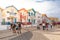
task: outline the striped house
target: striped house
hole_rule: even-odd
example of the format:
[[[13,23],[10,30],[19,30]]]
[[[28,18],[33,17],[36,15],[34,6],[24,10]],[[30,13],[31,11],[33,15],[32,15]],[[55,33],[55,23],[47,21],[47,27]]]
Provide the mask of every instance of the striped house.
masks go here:
[[[23,9],[18,10],[19,16],[18,14],[19,20],[19,21],[26,22],[27,22],[28,16],[28,12],[25,8],[21,8]]]
[[[33,9],[29,9],[28,12],[28,22],[32,22],[30,23],[34,24],[36,23],[36,11],[32,8]]]

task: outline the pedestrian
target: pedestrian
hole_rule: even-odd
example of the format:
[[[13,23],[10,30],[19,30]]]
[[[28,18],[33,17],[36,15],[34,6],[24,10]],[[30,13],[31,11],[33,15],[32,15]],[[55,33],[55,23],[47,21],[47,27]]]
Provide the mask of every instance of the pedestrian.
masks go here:
[[[17,35],[19,34],[19,31],[18,28],[19,30],[18,23],[16,23],[16,27],[15,27]]]
[[[17,26],[13,23],[11,23],[11,28],[14,34],[15,33],[16,33],[15,27]]]
[[[19,29],[18,27],[19,33],[21,33],[21,28],[22,22],[19,22],[18,25]]]
[[[52,28],[52,23],[51,25],[51,30]]]
[[[42,28],[42,23],[38,24],[40,25],[40,31]]]
[[[49,23],[48,25],[48,30],[50,30],[51,29],[51,25]]]
[[[46,28],[48,31],[48,23],[46,23]]]
[[[43,26],[43,30],[45,30],[46,26],[44,22],[42,25]]]

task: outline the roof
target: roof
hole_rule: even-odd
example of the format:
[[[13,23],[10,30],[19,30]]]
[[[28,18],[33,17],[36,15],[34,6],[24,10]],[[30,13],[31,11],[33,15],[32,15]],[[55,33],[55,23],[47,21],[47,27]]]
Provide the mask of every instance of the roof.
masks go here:
[[[12,5],[5,8],[7,8],[12,7],[16,9],[17,11],[18,9],[14,6]]]
[[[35,13],[37,12],[32,8],[27,11],[31,11],[31,10]]]
[[[57,18],[53,17],[49,17],[50,20],[60,20]]]
[[[21,9],[17,11],[20,12],[23,10],[25,11],[23,12],[27,12],[29,11],[24,8]]]
[[[47,18],[47,15],[46,14],[42,14],[42,16],[46,16]]]

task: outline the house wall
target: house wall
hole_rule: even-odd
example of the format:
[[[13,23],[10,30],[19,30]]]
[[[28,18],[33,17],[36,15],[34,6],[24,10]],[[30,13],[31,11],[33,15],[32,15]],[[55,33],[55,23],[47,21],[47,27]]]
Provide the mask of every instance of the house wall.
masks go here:
[[[30,9],[29,11],[28,9],[28,15],[29,13],[28,19],[28,23],[30,18],[30,22],[33,24],[36,24],[36,14],[34,9]],[[34,10],[34,11],[33,12],[33,10]]]
[[[0,8],[0,22],[2,22],[2,11],[5,9]]]
[[[2,16],[5,20],[5,22],[9,22],[7,21],[11,22],[11,20],[9,20],[6,18],[12,16],[16,18],[17,18],[17,20],[18,22],[18,17],[17,17],[18,15],[17,16],[18,13],[16,9],[12,6],[13,7],[8,7],[5,9],[4,10],[2,13],[3,16]],[[11,12],[11,16],[10,14]],[[10,12],[10,13],[9,14],[9,12]],[[15,13],[17,14],[14,14]]]
[[[36,23],[37,25],[42,23],[42,17],[41,13],[37,12],[36,13]]]
[[[28,15],[28,11],[25,9],[23,8],[18,11],[19,15],[19,20],[23,22],[27,22]]]

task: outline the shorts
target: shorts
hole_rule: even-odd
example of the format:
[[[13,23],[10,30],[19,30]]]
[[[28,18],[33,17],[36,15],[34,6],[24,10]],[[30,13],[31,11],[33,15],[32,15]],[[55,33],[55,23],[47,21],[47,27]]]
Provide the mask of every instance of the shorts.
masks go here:
[[[15,29],[18,30],[18,28]]]

